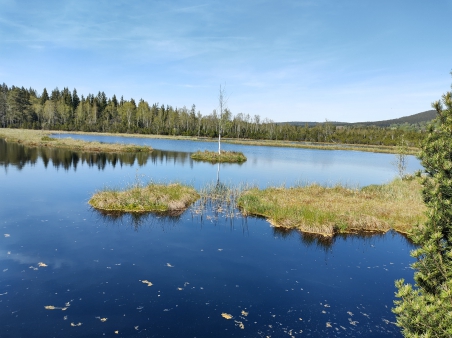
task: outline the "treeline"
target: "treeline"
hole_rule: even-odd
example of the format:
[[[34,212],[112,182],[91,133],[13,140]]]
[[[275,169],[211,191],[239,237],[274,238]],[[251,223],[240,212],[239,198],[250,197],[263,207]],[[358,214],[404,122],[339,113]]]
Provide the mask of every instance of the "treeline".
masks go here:
[[[373,126],[339,127],[326,122],[312,127],[305,125],[292,125],[288,123],[277,123],[267,118],[263,119],[259,116],[240,113],[234,115],[226,108],[221,117],[215,109],[210,115],[202,115],[193,103],[190,109],[185,107],[179,108],[157,103],[151,104],[141,99],[137,103],[134,99],[126,100],[122,97],[118,100],[115,94],[109,99],[103,91],[95,95],[79,96],[76,89],[71,91],[67,88],[60,90],[56,88],[48,94],[46,87],[40,95],[36,90],[9,86],[3,83],[0,87],[0,127],[7,128],[41,129],[52,130],[146,134],[205,137],[217,137],[220,130],[222,137],[314,142],[329,142],[353,144],[398,145],[403,137],[408,146],[419,146],[424,134],[418,131],[399,128],[385,128]]]

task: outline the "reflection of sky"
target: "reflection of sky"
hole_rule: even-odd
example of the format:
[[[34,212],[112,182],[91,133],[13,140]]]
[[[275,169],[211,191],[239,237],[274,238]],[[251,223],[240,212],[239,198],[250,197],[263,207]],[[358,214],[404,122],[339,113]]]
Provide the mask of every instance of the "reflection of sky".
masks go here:
[[[278,185],[283,184],[292,185],[296,183],[316,182],[322,184],[331,184],[340,183],[355,186],[363,186],[371,184],[380,184],[391,180],[398,174],[394,165],[395,156],[391,154],[385,154],[355,151],[302,149],[292,148],[235,145],[224,143],[221,147],[226,150],[242,151],[248,159],[244,164],[222,164],[220,179],[226,183],[248,183],[263,186],[270,184]],[[71,137],[89,140],[98,140],[107,142],[131,143],[148,145],[159,150],[150,156],[161,160],[153,163],[162,169],[157,170],[148,164],[138,171],[156,180],[176,180],[199,185],[216,180],[216,167],[208,163],[194,162],[184,154],[206,149],[216,151],[218,145],[214,142],[186,141],[177,140],[133,138],[87,135],[71,135]],[[413,172],[421,168],[419,160],[409,155],[407,172]],[[177,158],[177,154],[184,155]]]

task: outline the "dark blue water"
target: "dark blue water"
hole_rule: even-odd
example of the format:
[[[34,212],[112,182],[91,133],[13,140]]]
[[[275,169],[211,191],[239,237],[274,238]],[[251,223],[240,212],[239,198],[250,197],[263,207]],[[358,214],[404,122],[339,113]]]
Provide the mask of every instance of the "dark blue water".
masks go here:
[[[147,215],[142,218],[105,216],[91,209],[86,203],[93,192],[105,185],[124,186],[140,179],[161,179],[191,181],[196,185],[215,180],[217,166],[193,163],[185,153],[186,142],[163,141],[172,151],[161,150],[144,157],[73,153],[60,150],[36,149],[0,144],[0,307],[1,337],[96,337],[100,336],[183,337],[264,337],[297,336],[388,337],[401,336],[391,312],[395,293],[394,280],[400,278],[412,281],[410,243],[402,236],[392,233],[367,237],[349,236],[327,240],[293,231],[285,232],[273,228],[263,219],[238,217],[233,219],[207,212],[202,217],[191,210],[177,217]],[[308,180],[319,176],[321,182],[333,181],[334,175],[320,158],[309,163],[308,158],[327,155],[331,167],[347,167],[356,172],[358,163],[370,168],[369,162],[383,167],[382,159],[392,160],[391,156],[356,152],[307,151],[296,149],[272,148],[274,157],[270,160],[264,148],[247,147],[249,161],[241,166],[221,166],[221,177],[253,177],[259,185],[267,184],[261,177],[281,179],[266,172],[272,168],[283,168],[287,183],[300,179],[286,167],[299,168],[301,157],[306,171],[300,170]],[[369,177],[364,181],[353,181],[354,184],[381,183],[376,177]],[[390,180],[390,165],[381,181]],[[341,157],[355,160],[347,165]],[[222,318],[222,312],[231,315],[231,319]],[[155,148],[154,140],[146,140]],[[203,149],[210,143],[201,143]],[[44,306],[56,307],[52,311]]]

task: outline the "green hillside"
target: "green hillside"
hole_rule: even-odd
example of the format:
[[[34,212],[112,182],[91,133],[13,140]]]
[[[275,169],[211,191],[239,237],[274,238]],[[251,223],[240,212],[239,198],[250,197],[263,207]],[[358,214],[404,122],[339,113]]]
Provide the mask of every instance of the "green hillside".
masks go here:
[[[403,117],[395,119],[376,121],[361,122],[351,123],[345,122],[329,121],[330,124],[337,126],[371,126],[388,127],[392,125],[409,124],[416,124],[430,121],[436,117],[436,111],[432,110],[427,111],[408,116]],[[286,122],[286,123],[299,126],[300,125],[304,126],[306,124],[311,127],[324,123],[325,122]]]

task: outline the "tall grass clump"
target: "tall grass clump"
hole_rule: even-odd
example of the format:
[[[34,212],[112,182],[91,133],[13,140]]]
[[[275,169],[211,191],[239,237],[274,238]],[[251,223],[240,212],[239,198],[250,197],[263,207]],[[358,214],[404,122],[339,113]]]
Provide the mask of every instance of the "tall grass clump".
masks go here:
[[[354,188],[349,188],[339,185],[332,187],[325,187],[315,184],[290,188],[280,187],[270,187],[262,190],[255,188],[243,192],[236,202],[244,215],[257,215],[265,217],[273,226],[299,229],[304,232],[321,234],[325,236],[332,236],[337,233],[342,233],[362,231],[378,231],[383,232],[393,229],[400,232],[406,233],[415,225],[424,221],[425,217],[424,213],[425,207],[422,200],[420,183],[418,177],[404,180],[398,179],[383,185],[372,185],[362,189]]]
[[[193,160],[210,162],[213,163],[225,163],[223,162],[232,163],[244,163],[247,159],[243,153],[239,152],[231,151],[221,151],[221,153],[216,152],[212,151],[199,151],[199,150],[190,156]]]
[[[88,202],[94,208],[105,211],[132,212],[172,212],[185,210],[200,197],[193,187],[188,186],[177,183],[167,184],[162,184],[150,183],[145,185],[136,184],[127,189],[123,190],[111,189],[107,188],[94,194]]]

